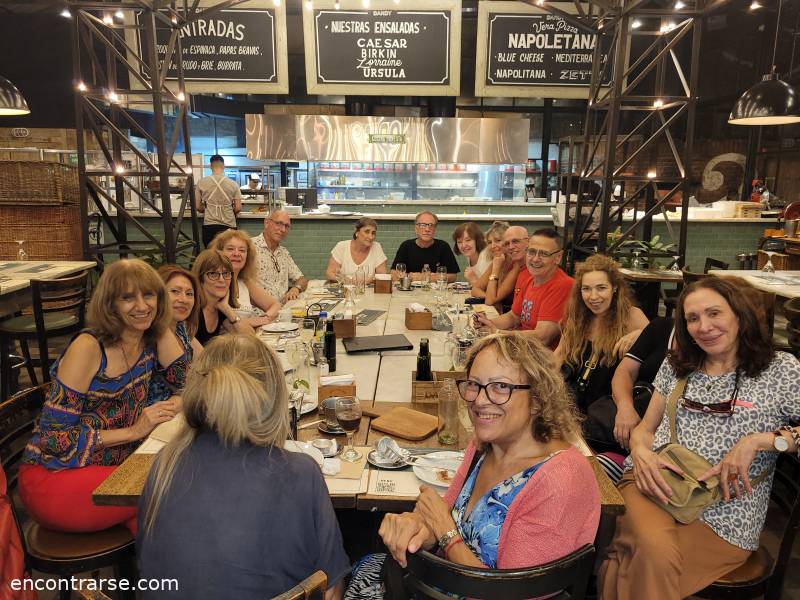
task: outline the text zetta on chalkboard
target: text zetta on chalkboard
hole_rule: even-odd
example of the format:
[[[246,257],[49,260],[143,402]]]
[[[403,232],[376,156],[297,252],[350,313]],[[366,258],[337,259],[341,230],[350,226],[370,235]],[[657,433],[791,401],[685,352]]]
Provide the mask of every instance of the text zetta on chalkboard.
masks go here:
[[[317,10],[314,15],[317,83],[337,83],[426,84],[445,85],[450,83],[450,14],[446,11],[380,10],[370,11]]]
[[[488,35],[486,85],[511,85],[588,86],[591,82],[593,54],[597,39],[596,35],[582,31],[559,16],[550,14],[506,14],[494,13],[489,15],[489,31]],[[607,61],[607,54],[603,54],[602,61]]]
[[[275,13],[274,9],[247,10],[221,10],[208,18],[201,18],[183,27],[180,32],[183,55],[184,80],[192,81],[276,82],[277,77],[276,58]],[[169,28],[158,27],[156,31],[158,59],[163,63],[167,50],[171,32]],[[177,67],[174,56],[166,79],[177,80]]]

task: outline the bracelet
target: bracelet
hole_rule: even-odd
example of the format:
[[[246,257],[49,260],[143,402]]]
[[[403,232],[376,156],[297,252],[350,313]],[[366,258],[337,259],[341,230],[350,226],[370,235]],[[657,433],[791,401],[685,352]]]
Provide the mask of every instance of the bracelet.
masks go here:
[[[96,445],[98,449],[102,449],[105,447],[102,439],[101,434],[102,430],[98,430],[97,432],[96,441]]]
[[[783,426],[778,430],[783,430],[788,431],[791,435],[796,447],[796,455],[800,460],[800,433],[796,427]]]
[[[463,539],[459,535],[447,544],[443,551],[445,558],[447,558],[450,550],[452,547],[459,543],[464,543]]]

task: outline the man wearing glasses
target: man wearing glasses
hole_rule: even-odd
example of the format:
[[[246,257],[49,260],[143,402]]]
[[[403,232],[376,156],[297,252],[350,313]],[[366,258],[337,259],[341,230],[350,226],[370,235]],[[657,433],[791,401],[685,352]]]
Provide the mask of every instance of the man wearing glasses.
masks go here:
[[[403,241],[398,249],[392,265],[392,273],[394,278],[398,277],[396,269],[397,264],[404,264],[413,281],[421,280],[423,267],[427,264],[434,275],[438,267],[445,267],[448,274],[447,278],[448,282],[454,282],[460,269],[450,245],[443,240],[435,239],[436,228],[439,220],[436,215],[428,211],[424,211],[417,214],[415,218],[415,228],[416,238]]]
[[[210,159],[210,167],[212,174],[202,178],[197,182],[196,189],[195,204],[197,211],[203,214],[203,222],[202,235],[204,245],[206,249],[217,234],[228,229],[237,229],[236,217],[242,210],[242,199],[240,190],[236,183],[224,175],[224,159],[219,155],[213,155]]]
[[[264,230],[261,234],[252,238],[258,254],[258,276],[259,282],[264,289],[283,303],[296,298],[300,293],[306,289],[308,282],[292,258],[288,250],[280,244],[288,234],[291,227],[291,221],[289,215],[280,209],[270,213],[264,220]]]
[[[558,266],[562,256],[561,239],[554,229],[539,229],[530,237],[526,253],[527,276],[520,275],[518,282],[522,287],[515,296],[511,311],[491,320],[487,319],[482,315],[478,315],[479,322],[492,328],[507,330],[514,329],[530,331],[544,344],[554,350],[557,345],[561,334],[560,325],[574,280],[561,270]]]

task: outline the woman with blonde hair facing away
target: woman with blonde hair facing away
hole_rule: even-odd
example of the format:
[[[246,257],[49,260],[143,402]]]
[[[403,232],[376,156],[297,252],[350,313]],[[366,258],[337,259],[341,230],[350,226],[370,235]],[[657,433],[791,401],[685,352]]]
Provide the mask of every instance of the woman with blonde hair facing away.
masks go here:
[[[235,598],[239,600],[271,598],[287,590],[317,570],[325,571],[329,584],[326,600],[341,597],[341,579],[350,568],[326,484],[318,465],[309,456],[282,450],[290,430],[287,392],[281,365],[274,352],[254,336],[229,334],[212,340],[192,365],[183,394],[186,423],[171,442],[159,453],[141,496],[137,547],[142,577],[180,581],[179,596],[194,599]],[[144,592],[143,598],[160,598],[160,592]]]
[[[364,270],[367,282],[373,281],[375,273],[382,274],[387,274],[387,258],[380,243],[376,241],[377,229],[377,223],[374,219],[363,217],[355,222],[352,240],[345,240],[338,242],[331,252],[331,256],[326,269],[326,278],[330,281],[336,280],[338,276],[354,276],[359,266]]]
[[[504,244],[504,235],[511,225],[506,221],[494,221],[486,233],[485,238],[487,245],[483,252],[489,257],[488,267],[474,283],[471,292],[472,296],[486,299],[487,304],[499,306],[498,310],[501,314],[509,310],[513,301],[514,287],[521,268],[525,268],[524,261],[518,265],[506,254]],[[489,290],[489,281],[492,276],[496,277],[497,285],[495,289]]]
[[[479,568],[519,569],[536,566],[566,556],[595,539],[600,513],[600,497],[596,479],[589,461],[567,441],[579,426],[561,377],[550,361],[550,352],[534,337],[515,332],[485,336],[471,349],[466,365],[467,378],[457,382],[458,392],[467,406],[475,435],[444,498],[431,488],[423,485],[413,513],[387,514],[378,530],[389,552],[403,568],[406,564],[406,552],[437,549],[448,561]],[[368,579],[382,555],[372,555],[358,564],[346,598],[381,598],[373,592],[377,586]]]
[[[224,254],[217,250],[207,249],[199,254],[195,260],[192,270],[199,283],[202,294],[201,309],[198,314],[198,327],[195,338],[204,345],[214,337],[226,332],[254,333],[253,328],[242,320],[235,310],[238,306],[237,287],[231,262]]]
[[[483,233],[476,222],[466,222],[457,226],[453,233],[453,250],[456,255],[463,255],[467,260],[467,266],[464,271],[465,278],[473,286],[490,265],[492,259],[490,253],[483,253],[486,246],[486,241]]]
[[[256,271],[258,258],[257,253],[250,236],[239,230],[230,229],[217,235],[210,247],[219,251],[227,257],[231,263],[238,307],[235,312],[242,318],[243,322],[254,328],[271,323],[276,319],[281,307],[280,301],[271,295],[259,284]]]
[[[49,395],[24,453],[19,472],[19,489],[21,498],[31,516],[47,528],[70,532],[100,531],[121,523],[135,533],[136,508],[94,506],[91,493],[126,459],[157,425],[171,419],[180,409],[180,399],[174,396],[156,403],[150,390],[156,370],[162,369],[165,380],[177,389],[183,387],[187,369],[187,356],[171,328],[171,313],[163,282],[154,269],[140,260],[119,260],[106,267],[90,302],[87,318],[89,327],[74,338],[51,368],[52,382]]]

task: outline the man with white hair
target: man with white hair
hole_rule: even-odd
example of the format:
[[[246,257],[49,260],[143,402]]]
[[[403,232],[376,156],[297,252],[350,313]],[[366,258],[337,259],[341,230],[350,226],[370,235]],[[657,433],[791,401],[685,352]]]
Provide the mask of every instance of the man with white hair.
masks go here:
[[[258,276],[259,282],[264,289],[283,303],[296,298],[308,286],[308,281],[293,260],[289,252],[281,243],[288,234],[291,227],[291,221],[289,216],[284,210],[275,210],[264,219],[264,229],[262,233],[252,238],[258,254]]]

